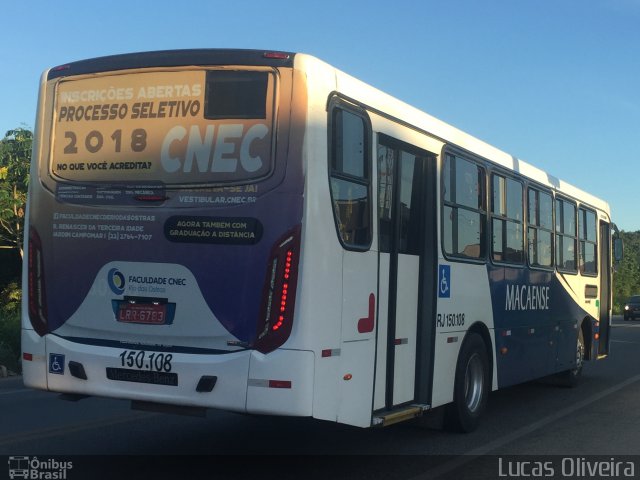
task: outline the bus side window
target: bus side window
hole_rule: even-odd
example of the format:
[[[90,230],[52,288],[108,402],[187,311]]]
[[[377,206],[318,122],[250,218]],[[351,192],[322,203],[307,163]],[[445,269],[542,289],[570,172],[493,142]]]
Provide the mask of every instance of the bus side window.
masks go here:
[[[528,191],[528,206],[529,210],[528,221],[529,263],[532,267],[549,268],[553,268],[553,198],[550,193],[531,188]]]
[[[576,205],[566,200],[560,198],[556,198],[556,265],[558,269],[570,273],[577,273],[577,264]]]
[[[485,172],[484,168],[468,160],[452,155],[446,155],[443,168],[443,222],[443,240],[445,253],[450,256],[472,259],[484,259],[486,254],[485,237],[486,220],[485,183]]]
[[[371,216],[369,130],[363,117],[343,108],[334,107],[331,114],[330,177],[330,188],[335,222],[339,238],[345,248],[355,250],[368,250],[372,239]]]
[[[492,257],[494,261],[518,264],[524,263],[524,232],[522,195],[523,187],[520,182],[498,174],[492,174],[492,204],[491,208],[492,218]]]
[[[597,264],[597,238],[596,215],[593,211],[583,208],[579,208],[579,230],[580,252],[579,250],[580,259],[579,264],[581,273],[587,275],[597,275],[598,271]]]

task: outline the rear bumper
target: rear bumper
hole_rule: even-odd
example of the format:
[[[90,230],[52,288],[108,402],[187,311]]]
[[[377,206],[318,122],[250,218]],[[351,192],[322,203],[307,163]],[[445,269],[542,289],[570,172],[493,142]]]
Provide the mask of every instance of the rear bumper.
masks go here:
[[[171,373],[177,374],[177,385],[160,385],[107,379],[107,368],[126,368],[121,357],[124,348],[100,347],[72,342],[54,335],[38,336],[33,330],[22,330],[23,352],[31,354],[31,360],[23,360],[23,378],[26,386],[58,392],[219,409],[239,412],[282,415],[312,416],[314,354],[308,351],[279,350],[266,355],[250,350],[240,351],[217,355],[171,353]],[[196,388],[202,376],[216,376],[217,380],[212,392],[198,392]],[[69,361],[81,364],[86,374],[86,380],[74,377],[69,370]]]

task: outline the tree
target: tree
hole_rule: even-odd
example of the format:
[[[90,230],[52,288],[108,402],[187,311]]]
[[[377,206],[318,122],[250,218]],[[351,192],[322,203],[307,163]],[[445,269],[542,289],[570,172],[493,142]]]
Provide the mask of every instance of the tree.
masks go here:
[[[23,258],[23,226],[26,203],[33,135],[30,130],[23,128],[17,128],[7,132],[5,136],[0,142],[0,248],[16,248]]]
[[[624,259],[617,267],[614,279],[614,308],[617,313],[622,313],[622,306],[628,300],[630,296],[640,294],[640,231],[636,232],[623,232],[620,233],[624,243]]]

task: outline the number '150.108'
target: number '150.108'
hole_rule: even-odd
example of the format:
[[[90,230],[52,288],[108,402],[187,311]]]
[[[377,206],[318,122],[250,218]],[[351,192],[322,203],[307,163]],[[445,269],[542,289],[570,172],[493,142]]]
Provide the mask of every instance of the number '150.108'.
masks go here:
[[[125,350],[119,355],[122,367],[136,368],[143,370],[148,370],[162,372],[171,372],[172,367],[171,362],[173,357],[172,354],[167,354],[154,352],[134,351]]]

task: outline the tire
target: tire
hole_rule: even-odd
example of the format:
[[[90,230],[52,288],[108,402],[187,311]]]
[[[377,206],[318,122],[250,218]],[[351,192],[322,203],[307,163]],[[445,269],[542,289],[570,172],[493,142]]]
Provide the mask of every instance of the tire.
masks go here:
[[[490,379],[489,362],[484,342],[478,333],[470,333],[465,340],[461,348],[457,361],[454,385],[454,401],[445,408],[445,426],[448,430],[467,433],[475,430],[479,423],[480,418],[486,407],[490,386]]]
[[[558,375],[559,384],[564,387],[572,388],[577,386],[581,378],[584,364],[585,354],[585,346],[582,328],[580,328],[576,344],[576,364],[574,368],[560,373]]]

